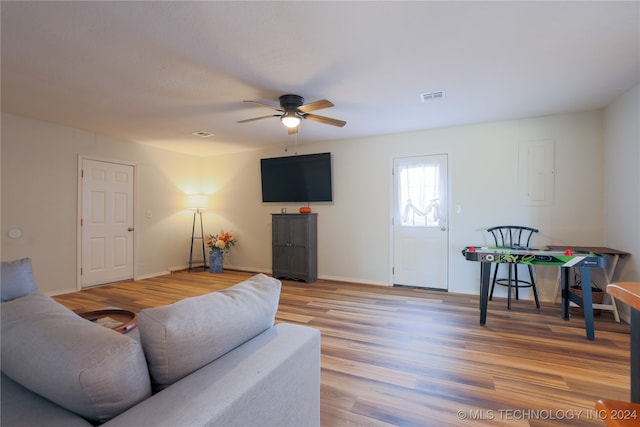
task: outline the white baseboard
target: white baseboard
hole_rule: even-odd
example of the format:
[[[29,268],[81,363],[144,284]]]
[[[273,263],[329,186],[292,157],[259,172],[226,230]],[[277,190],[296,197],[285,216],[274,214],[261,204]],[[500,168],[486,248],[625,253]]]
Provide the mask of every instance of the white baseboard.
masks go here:
[[[388,283],[376,282],[370,280],[366,280],[348,277],[334,276],[319,275],[317,279],[321,279],[334,281],[351,283],[360,284],[380,286],[389,287],[391,286]]]
[[[69,288],[67,289],[59,290],[55,291],[47,292],[44,294],[50,297],[76,292],[79,290],[76,288]]]
[[[240,271],[254,273],[262,273],[267,275],[271,275],[272,271],[270,269],[266,269],[254,267],[240,266],[234,265],[228,264],[230,265],[224,265],[224,268]]]
[[[133,280],[140,280],[147,279],[155,277],[162,276],[170,274],[174,271],[173,267],[168,267],[170,268],[165,271],[159,272],[142,275],[136,275]]]

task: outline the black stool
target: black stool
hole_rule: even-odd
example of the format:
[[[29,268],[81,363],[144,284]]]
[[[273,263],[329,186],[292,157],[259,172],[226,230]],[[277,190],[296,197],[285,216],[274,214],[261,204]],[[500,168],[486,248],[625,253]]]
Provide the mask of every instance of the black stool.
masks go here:
[[[519,288],[531,287],[534,295],[536,306],[539,310],[540,305],[534,277],[533,268],[531,265],[527,265],[529,276],[529,280],[518,279],[518,264],[514,263],[496,263],[489,298],[491,301],[496,283],[497,284],[508,287],[508,297],[507,308],[511,310],[511,304],[512,290],[514,290],[516,299],[519,299]],[[496,246],[501,248],[522,249],[528,248],[532,235],[539,231],[535,228],[520,226],[495,226],[486,230],[493,235],[493,238]],[[508,269],[508,274],[507,278],[498,278],[498,271],[501,264],[506,264]]]

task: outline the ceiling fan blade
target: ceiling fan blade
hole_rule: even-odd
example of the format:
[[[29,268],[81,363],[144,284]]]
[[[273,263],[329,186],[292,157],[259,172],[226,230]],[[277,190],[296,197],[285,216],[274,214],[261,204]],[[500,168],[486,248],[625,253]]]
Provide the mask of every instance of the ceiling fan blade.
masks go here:
[[[333,107],[335,105],[329,101],[325,99],[326,100],[321,100],[313,102],[303,105],[299,107],[298,108],[299,111],[305,113],[321,109]]]
[[[283,112],[284,110],[279,107],[264,103],[256,101],[249,100],[245,100],[242,102],[247,102],[257,104],[257,105],[273,109],[277,111],[279,111]]]
[[[298,132],[298,127],[293,127],[295,128],[286,128],[288,129],[288,133],[289,135],[293,134],[297,134]]]
[[[268,118],[276,117],[280,117],[280,115],[266,115],[268,116],[263,116],[254,118],[237,121],[237,123],[245,123],[253,121],[260,120]]]
[[[317,115],[311,114],[304,114],[302,117],[309,120],[326,124],[339,127],[343,127],[346,123],[346,121],[335,119]]]

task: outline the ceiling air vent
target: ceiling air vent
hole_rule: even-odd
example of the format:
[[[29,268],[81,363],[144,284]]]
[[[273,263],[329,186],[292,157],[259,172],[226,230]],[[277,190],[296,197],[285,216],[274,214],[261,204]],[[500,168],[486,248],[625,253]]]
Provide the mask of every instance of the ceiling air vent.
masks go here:
[[[441,99],[445,96],[443,91],[433,91],[435,92],[430,92],[424,93],[420,95],[421,100],[423,103],[426,102]]]
[[[194,135],[204,138],[210,137],[214,136],[214,134],[206,131],[196,131],[198,132],[193,132],[193,136]]]

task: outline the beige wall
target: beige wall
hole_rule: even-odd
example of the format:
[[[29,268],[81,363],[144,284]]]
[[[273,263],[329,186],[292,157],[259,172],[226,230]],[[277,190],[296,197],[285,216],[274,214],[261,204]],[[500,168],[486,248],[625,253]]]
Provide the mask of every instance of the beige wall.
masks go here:
[[[78,272],[77,254],[78,216],[78,156],[103,160],[118,161],[135,165],[137,197],[135,204],[135,275],[139,277],[167,272],[168,267],[187,263],[190,238],[191,215],[183,209],[185,191],[198,190],[201,182],[199,158],[151,149],[145,146],[21,117],[2,114],[2,260],[9,260],[25,257],[32,258],[37,283],[42,292],[53,293],[76,289]],[[19,227],[23,233],[19,239],[8,238],[8,230]],[[153,213],[151,219],[146,218],[147,209]]]
[[[607,245],[629,252],[631,256],[622,259],[618,275],[612,280],[629,281],[640,281],[640,120],[640,84],[620,97],[606,109],[606,118],[605,137],[606,143],[604,161],[606,172],[604,176],[605,190],[605,228]],[[628,319],[628,307],[623,307],[624,317]]]
[[[605,244],[609,229],[605,232],[604,151],[604,113],[597,111],[473,125],[402,134],[310,144],[301,141],[284,152],[284,146],[260,151],[200,159],[11,115],[2,115],[2,260],[9,260],[30,255],[41,291],[52,293],[76,287],[77,175],[78,156],[95,156],[135,163],[137,171],[136,231],[136,277],[167,273],[167,268],[185,266],[189,253],[191,214],[183,208],[184,193],[201,191],[211,195],[209,211],[204,215],[205,231],[217,232],[222,227],[236,232],[239,242],[226,261],[229,267],[268,272],[271,268],[271,234],[270,213],[279,212],[282,206],[293,212],[299,205],[263,204],[260,195],[259,159],[263,157],[331,151],[334,161],[334,203],[310,204],[319,215],[319,277],[386,285],[391,284],[391,165],[394,157],[448,153],[450,177],[450,206],[461,206],[461,213],[449,213],[449,246],[449,291],[477,294],[479,266],[465,261],[459,252],[465,245],[485,243],[485,228],[506,222],[528,224],[542,230],[536,244]],[[555,196],[551,203],[539,207],[521,203],[518,194],[518,147],[520,143],[544,139],[555,140]],[[551,299],[556,270],[544,267],[540,272],[543,299]],[[25,230],[22,239],[9,239],[6,232],[14,226]],[[152,211],[152,219],[145,218],[147,210]]]
[[[461,213],[451,213],[449,234],[450,250],[448,267],[450,292],[477,293],[478,266],[463,259],[459,251],[466,245],[485,243],[485,228],[504,223],[526,224],[539,228],[538,244],[603,244],[603,129],[601,112],[581,113],[441,129],[419,132],[313,144],[300,143],[284,152],[284,146],[258,152],[226,156],[216,160],[216,164],[242,165],[242,169],[206,169],[207,181],[221,183],[217,207],[208,220],[236,230],[241,244],[228,261],[239,268],[270,271],[270,213],[280,212],[281,206],[296,212],[298,205],[260,203],[259,159],[263,157],[331,151],[334,162],[334,202],[330,204],[311,204],[312,209],[319,214],[319,277],[387,285],[391,283],[391,166],[393,157],[448,153],[450,169],[450,205],[461,205]],[[520,142],[552,138],[556,147],[555,199],[546,206],[531,206],[520,203],[518,193],[518,147]],[[541,268],[542,294],[545,299],[552,299],[557,269]]]

